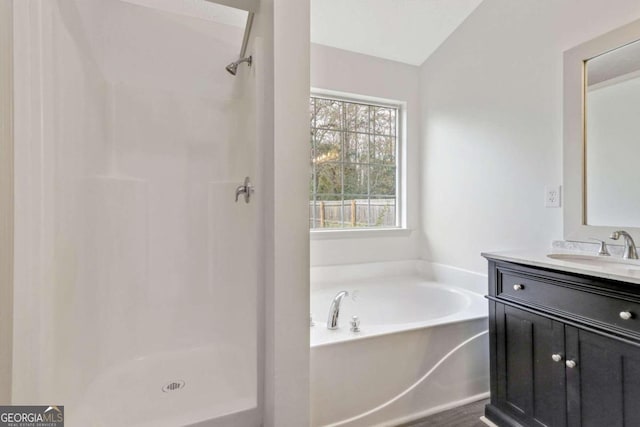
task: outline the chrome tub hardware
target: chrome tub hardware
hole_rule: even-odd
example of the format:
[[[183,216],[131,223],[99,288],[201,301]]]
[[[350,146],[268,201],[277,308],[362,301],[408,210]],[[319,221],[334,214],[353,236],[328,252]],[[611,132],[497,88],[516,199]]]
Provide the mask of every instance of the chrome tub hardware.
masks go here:
[[[244,195],[244,199],[246,203],[250,202],[251,195],[256,191],[250,181],[250,177],[246,176],[244,182],[244,184],[237,187],[235,193],[235,202],[238,202],[240,195]]]
[[[552,359],[554,362],[558,362],[562,361],[562,355],[557,353],[552,355]]]
[[[358,317],[359,316],[352,316],[351,323],[350,321],[351,326],[350,331],[355,333],[360,332],[360,327],[359,329],[360,321]]]
[[[620,318],[624,320],[628,320],[632,318],[633,316],[633,314],[629,311],[624,311],[619,313]]]
[[[623,237],[625,241],[625,250],[623,256],[624,259],[638,259],[638,256],[635,244],[631,236],[626,231],[621,230],[615,231],[611,234],[610,238],[617,241],[621,237]]]
[[[327,325],[327,329],[333,330],[338,328],[338,321],[341,303],[343,298],[350,294],[346,291],[339,291],[333,299],[330,307],[328,316]]]
[[[515,284],[513,287],[514,290],[517,291],[522,290],[524,289],[524,285],[520,284]]]
[[[593,240],[599,242],[600,244],[598,252],[599,257],[600,256],[608,256],[612,255],[609,252],[605,241],[595,238],[590,237],[589,240]]]

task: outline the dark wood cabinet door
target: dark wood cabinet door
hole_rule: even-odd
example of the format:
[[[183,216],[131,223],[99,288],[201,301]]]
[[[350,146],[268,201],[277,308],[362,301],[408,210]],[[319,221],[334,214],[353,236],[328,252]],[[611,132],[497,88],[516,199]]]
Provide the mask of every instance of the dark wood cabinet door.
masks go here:
[[[501,304],[496,304],[496,333],[497,359],[496,363],[497,385],[496,407],[525,425],[534,426],[563,427],[567,425],[566,391],[564,355],[564,324],[523,310]],[[559,354],[563,360],[554,361],[552,355]]]
[[[640,346],[616,339],[606,337],[574,327],[566,326],[566,345],[567,359],[576,362],[575,367],[566,369],[567,383],[568,422],[570,427],[621,427],[640,426]]]

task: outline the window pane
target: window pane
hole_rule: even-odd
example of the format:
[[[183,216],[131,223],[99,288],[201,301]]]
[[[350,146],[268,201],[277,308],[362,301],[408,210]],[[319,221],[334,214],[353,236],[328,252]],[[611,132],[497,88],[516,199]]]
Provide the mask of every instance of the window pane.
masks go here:
[[[346,108],[347,124],[347,129],[351,131],[358,132],[362,132],[366,133],[369,132],[369,125],[370,121],[369,117],[370,111],[370,107],[366,105],[351,103],[345,103]]]
[[[396,168],[393,166],[370,165],[370,191],[371,197],[382,195],[395,195],[396,183]]]
[[[370,201],[371,220],[370,225],[376,227],[392,227],[396,226],[396,211],[395,198],[372,198]]]
[[[388,136],[375,136],[371,138],[370,153],[370,163],[378,163],[390,165],[395,165],[396,161],[395,148],[395,138]]]
[[[315,127],[315,98],[310,98],[310,125],[312,129]]]
[[[331,163],[324,162],[315,164],[316,176],[316,181],[315,185],[318,196],[318,200],[321,194],[342,194],[342,180],[341,176],[342,172],[342,167],[341,163],[329,162]]]
[[[316,106],[316,122],[315,126],[318,128],[337,129],[342,128],[342,102],[326,99],[316,98],[315,104]]]
[[[319,220],[318,209],[319,205],[315,202],[313,200],[309,202],[309,220],[310,228],[316,228],[320,226]]]
[[[341,203],[342,207],[342,211],[343,219],[341,225],[340,223],[340,227],[345,228],[353,228],[353,226],[351,222],[352,217],[351,216],[351,202],[348,200],[343,200]]]
[[[344,164],[344,185],[343,192],[346,194],[368,194],[368,165],[358,164]]]
[[[366,194],[353,194],[351,195],[345,195],[344,205],[345,219],[345,227],[356,228],[367,227],[369,222],[368,209],[368,202]]]
[[[397,114],[397,110],[393,109],[391,111],[391,133],[393,136],[397,136],[397,122],[398,118]]]
[[[319,200],[316,204],[316,215],[317,219],[316,223],[318,228],[342,228],[344,221],[343,202],[341,199],[341,195],[335,194],[322,194],[317,196]]]
[[[312,127],[310,136],[311,150],[311,160],[312,165],[314,163],[313,158],[314,160],[317,156],[315,140],[315,136],[316,130],[315,131]]]
[[[309,189],[311,197],[310,198],[313,202],[314,196],[317,192],[315,188],[316,182],[316,173],[315,164],[312,163],[310,170],[310,174]]]
[[[318,193],[317,198],[318,201],[326,201],[324,202],[331,201],[341,201],[342,199],[342,194],[340,193]]]
[[[391,113],[391,109],[387,108],[376,107],[374,110],[373,120],[374,128],[374,133],[380,135],[391,135],[391,119],[392,115]]]
[[[322,129],[316,129],[314,137],[315,143],[314,162],[319,163],[331,161],[341,161],[342,145],[342,134],[339,132]]]
[[[338,228],[342,227],[343,221],[342,202],[340,199],[335,201],[329,201],[323,202],[325,212],[324,216],[325,220],[324,225],[325,228]]]
[[[351,132],[345,134],[346,141],[345,148],[345,161],[351,163],[368,163],[368,146],[369,136],[365,134],[355,133],[349,133]]]

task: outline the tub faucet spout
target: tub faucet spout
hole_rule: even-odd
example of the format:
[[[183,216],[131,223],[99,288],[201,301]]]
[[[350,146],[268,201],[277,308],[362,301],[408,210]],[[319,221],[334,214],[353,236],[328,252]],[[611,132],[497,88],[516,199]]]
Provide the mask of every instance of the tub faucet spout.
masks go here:
[[[333,299],[329,311],[327,325],[327,329],[333,330],[338,328],[338,321],[341,302],[344,297],[349,295],[347,291],[340,291]]]

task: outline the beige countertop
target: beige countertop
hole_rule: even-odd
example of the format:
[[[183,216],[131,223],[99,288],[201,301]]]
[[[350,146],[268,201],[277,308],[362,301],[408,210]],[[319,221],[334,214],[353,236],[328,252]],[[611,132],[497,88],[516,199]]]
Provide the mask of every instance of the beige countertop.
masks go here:
[[[551,269],[567,272],[638,284],[640,284],[640,261],[636,260],[632,261],[628,261],[628,265],[618,256],[605,257],[610,264],[606,264],[590,265],[588,261],[582,261],[555,259],[547,256],[551,254],[565,254],[592,257],[596,255],[592,252],[583,252],[547,248],[547,249],[516,250],[512,251],[484,252],[481,255],[486,258]]]

